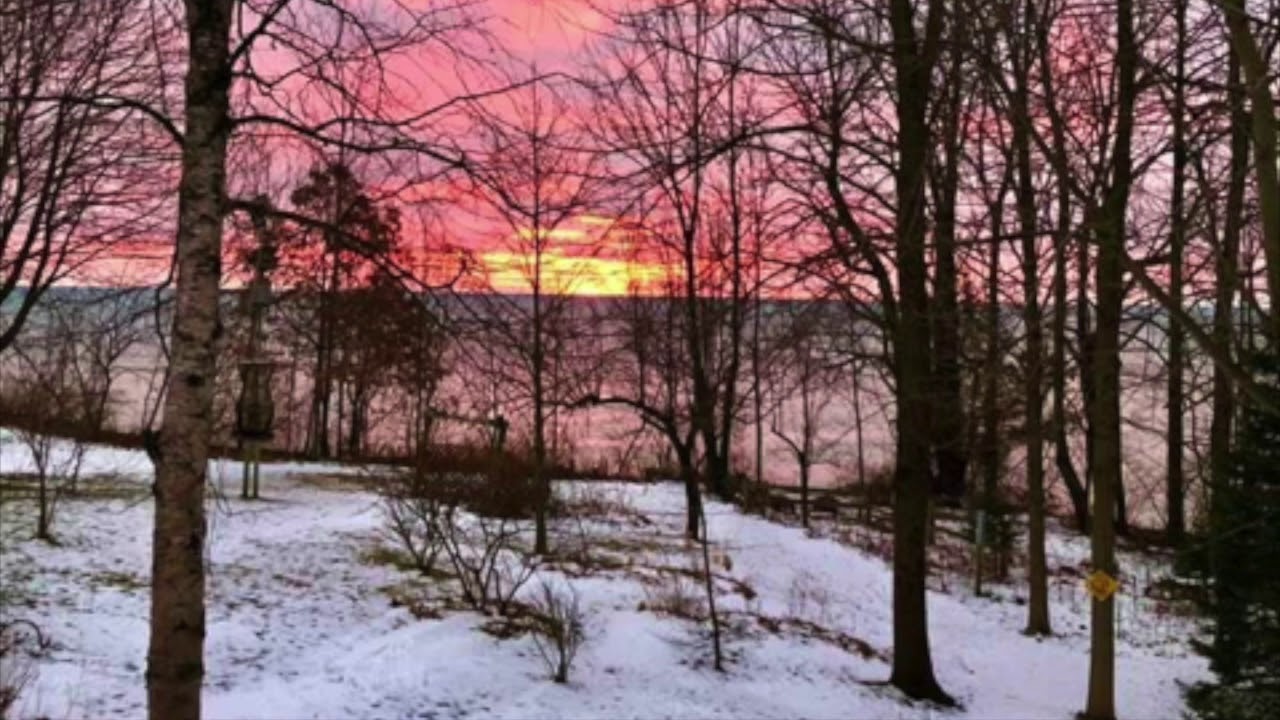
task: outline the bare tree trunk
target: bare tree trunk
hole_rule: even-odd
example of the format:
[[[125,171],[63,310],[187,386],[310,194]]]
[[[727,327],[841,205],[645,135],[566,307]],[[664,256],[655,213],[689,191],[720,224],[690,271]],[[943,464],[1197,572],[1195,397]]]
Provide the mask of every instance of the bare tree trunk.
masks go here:
[[[1013,173],[1010,165],[1002,178],[998,197],[991,207],[990,216],[991,241],[988,250],[985,291],[984,323],[987,335],[982,380],[981,403],[982,422],[981,455],[982,485],[974,495],[974,510],[984,513],[988,518],[996,503],[1001,467],[1000,411],[998,401],[1002,359],[1005,351],[1001,330],[1001,239],[1004,229],[1005,196]],[[983,570],[982,555],[982,538],[975,536],[975,588],[980,591]]]
[[[1078,280],[1076,298],[1076,328],[1078,359],[1077,374],[1079,378],[1083,408],[1083,416],[1081,420],[1085,448],[1084,459],[1084,489],[1086,497],[1091,497],[1095,479],[1096,453],[1095,449],[1096,367],[1096,335],[1092,325],[1091,302],[1089,295],[1091,284],[1089,279],[1094,273],[1090,250],[1090,220],[1086,218],[1085,227],[1080,230],[1077,245],[1076,259]]]
[[[761,305],[762,301],[760,283],[760,255],[757,247],[756,268],[756,293],[753,304],[753,327],[751,348],[753,381],[754,437],[755,470],[754,475],[756,497],[764,488],[764,473],[763,469],[764,457],[763,398],[763,382],[761,370]]]
[[[716,671],[724,672],[721,636],[720,621],[715,600],[714,578],[709,549],[709,528],[706,522],[705,512],[699,505],[699,513],[702,529],[699,541],[703,555],[704,586],[707,598],[709,615],[712,627],[713,657],[713,666]]]
[[[326,252],[332,265],[329,269],[328,288],[322,288],[318,298],[319,302],[315,372],[313,379],[311,410],[308,429],[309,437],[308,453],[314,458],[328,458],[331,454],[329,440],[329,426],[333,387],[334,306],[333,294],[337,292],[338,282],[338,256],[336,252]],[[339,222],[340,214],[337,210],[339,200],[335,199],[333,222]],[[336,244],[336,240],[326,238],[326,245],[331,247]],[[339,434],[342,425],[339,421]]]
[[[368,390],[364,378],[358,376],[353,383],[350,402],[350,421],[348,432],[347,455],[353,459],[359,459],[362,455],[364,448],[364,440],[367,418],[368,400],[367,396]]]
[[[535,223],[534,231],[535,245],[533,295],[533,334],[530,358],[532,367],[533,423],[533,479],[537,500],[535,510],[535,553],[542,555],[549,551],[547,520],[547,508],[550,492],[546,466],[547,457],[546,442],[545,341],[545,320],[542,310],[542,270],[543,250],[541,234],[542,228]],[[538,150],[535,143],[534,152]]]
[[[1045,105],[1050,109],[1053,163],[1057,175],[1057,225],[1054,236],[1055,262],[1053,336],[1053,427],[1055,447],[1055,464],[1068,492],[1077,525],[1081,531],[1088,531],[1089,521],[1088,498],[1089,471],[1086,467],[1086,479],[1081,481],[1071,457],[1065,406],[1067,373],[1066,350],[1067,344],[1066,321],[1068,310],[1068,292],[1069,241],[1071,234],[1071,193],[1068,176],[1069,166],[1065,123],[1058,111],[1050,54],[1049,23],[1037,15],[1034,4],[1027,7],[1029,29],[1034,31]],[[1088,247],[1081,241],[1079,255],[1078,292],[1076,298],[1078,351],[1082,390],[1087,407],[1091,381],[1086,372],[1089,360],[1087,287],[1088,283]],[[1088,455],[1088,421],[1086,417],[1086,459]]]
[[[1255,154],[1254,166],[1257,183],[1257,194],[1262,220],[1262,243],[1268,290],[1273,297],[1280,293],[1280,172],[1277,168],[1278,149],[1276,105],[1271,93],[1269,73],[1263,53],[1251,31],[1247,14],[1247,0],[1221,0],[1232,46],[1244,78],[1246,91],[1250,99],[1252,141]],[[1280,348],[1280,310],[1273,305],[1269,309],[1272,344]]]
[[[933,397],[938,409],[932,416],[937,474],[934,490],[940,495],[957,501],[965,495],[968,450],[965,446],[966,423],[962,391],[956,256],[956,204],[959,179],[962,101],[961,50],[953,49],[949,55],[948,82],[942,145],[942,163],[935,186],[934,199],[936,217],[932,233],[935,257],[934,294],[931,304],[934,314],[933,350],[935,381]]]
[[[1245,107],[1245,93],[1241,83],[1239,60],[1234,49],[1229,48],[1227,81],[1230,118],[1230,171],[1226,198],[1224,224],[1219,247],[1215,248],[1216,277],[1213,340],[1230,355],[1234,346],[1232,341],[1235,319],[1235,299],[1239,284],[1238,260],[1244,213],[1245,186],[1249,163],[1248,113]],[[1229,374],[1222,363],[1214,363],[1212,416],[1210,432],[1210,480],[1208,506],[1210,532],[1208,557],[1211,577],[1221,578],[1223,565],[1232,561],[1225,554],[1226,545],[1213,530],[1224,526],[1223,492],[1229,487],[1232,442],[1236,404],[1235,390]],[[1215,600],[1222,607],[1230,607],[1234,600],[1232,591],[1225,583],[1214,582]],[[1224,648],[1229,631],[1220,623],[1215,623],[1215,647]]]
[[[1043,329],[1039,298],[1039,273],[1037,213],[1033,171],[1031,160],[1031,117],[1029,109],[1029,57],[1024,42],[1012,36],[1019,33],[1017,28],[1011,28],[1014,83],[1012,102],[1014,150],[1017,168],[1017,204],[1022,245],[1023,315],[1026,337],[1024,396],[1025,402],[1025,423],[1026,471],[1029,496],[1028,569],[1029,593],[1027,635],[1051,635],[1048,600],[1045,548],[1045,504],[1042,415],[1043,411]],[[1023,13],[1024,19],[1031,14],[1029,9]],[[1028,8],[1031,0],[1026,1],[1023,8]]]
[[[1117,0],[1116,7],[1117,51],[1117,117],[1111,181],[1102,209],[1098,233],[1099,251],[1096,271],[1098,302],[1095,360],[1096,384],[1094,398],[1094,502],[1091,562],[1093,571],[1117,575],[1114,543],[1115,499],[1122,478],[1121,414],[1120,409],[1120,332],[1125,288],[1122,260],[1125,253],[1126,218],[1132,174],[1131,141],[1133,131],[1138,51],[1134,34],[1132,0]],[[1092,601],[1089,687],[1085,715],[1089,720],[1112,720],[1115,716],[1115,596]]]
[[[858,477],[858,482],[863,490],[863,496],[862,500],[865,520],[870,520],[870,495],[867,480],[865,460],[863,420],[861,405],[860,372],[856,357],[853,363],[853,376],[852,399],[855,427],[856,460]]]
[[[1070,201],[1069,190],[1064,181],[1059,181],[1058,196],[1058,225],[1054,233],[1054,272],[1053,285],[1054,307],[1052,322],[1053,343],[1051,360],[1052,384],[1052,428],[1055,451],[1055,466],[1067,489],[1077,529],[1087,533],[1089,526],[1088,496],[1084,484],[1080,479],[1072,459],[1067,431],[1066,402],[1067,389],[1066,385],[1067,371],[1066,348],[1067,344],[1066,321],[1068,313],[1068,244],[1070,217]]]
[[[1183,303],[1183,265],[1186,223],[1184,203],[1187,156],[1185,125],[1185,87],[1187,39],[1186,21],[1187,5],[1186,0],[1175,0],[1176,43],[1172,116],[1173,138],[1173,159],[1170,219],[1171,223],[1170,254],[1170,301],[1180,309]],[[1183,448],[1184,442],[1183,408],[1184,336],[1180,323],[1173,313],[1168,313],[1166,480],[1167,539],[1172,545],[1182,544],[1185,531]]]
[[[336,456],[340,457],[343,455],[345,448],[343,441],[344,434],[343,429],[347,417],[346,410],[346,401],[348,393],[347,388],[347,383],[339,379],[334,385],[334,391],[337,401],[336,416],[334,419],[334,429]]]
[[[1128,503],[1127,490],[1124,480],[1123,472],[1117,475],[1116,485],[1114,489],[1115,501],[1115,528],[1116,534],[1122,537],[1128,537],[1130,534],[1130,528],[1128,518]]]
[[[1245,184],[1249,161],[1248,115],[1244,105],[1244,92],[1241,86],[1239,60],[1232,50],[1229,55],[1228,100],[1231,116],[1231,150],[1230,173],[1226,199],[1224,223],[1220,247],[1216,248],[1215,308],[1213,330],[1215,343],[1231,351],[1235,316],[1235,296],[1239,288],[1238,261],[1244,214]],[[1231,445],[1235,398],[1231,377],[1221,363],[1215,363],[1213,386],[1213,417],[1211,425],[1211,461],[1215,479],[1226,477],[1227,455]]]
[[[294,432],[297,414],[295,400],[296,396],[297,374],[297,362],[291,362],[289,368],[289,378],[287,396],[287,415],[285,431],[285,441],[284,445],[286,450],[294,450]]]
[[[808,529],[810,526],[810,473],[811,463],[808,457],[802,454],[798,460],[799,475],[801,494],[801,509],[802,527]]]
[[[152,583],[147,679],[149,717],[153,720],[196,720],[200,717],[205,627],[203,554],[205,537],[204,490],[211,433],[217,342],[220,333],[219,304],[222,226],[224,209],[230,73],[229,52],[232,0],[188,1],[185,6],[189,56],[185,87],[185,135],[179,191],[176,304],[172,333],[171,382],[166,399],[156,469]]]
[[[728,189],[730,208],[730,276],[729,361],[720,378],[718,397],[720,401],[719,434],[719,485],[714,484],[722,498],[742,490],[730,482],[734,425],[738,407],[738,386],[742,362],[742,336],[745,323],[743,281],[744,270],[742,254],[744,234],[741,189],[739,179],[740,152],[735,148],[728,155]],[[727,120],[729,136],[736,136],[738,132],[737,84],[735,76],[728,81]],[[737,64],[737,38],[735,34],[731,67],[736,74]]]
[[[909,696],[949,704],[955,702],[940,687],[934,675],[929,645],[926,591],[928,510],[930,487],[930,333],[925,252],[926,226],[924,185],[929,145],[927,114],[932,60],[941,26],[941,3],[931,1],[924,48],[916,39],[914,11],[910,0],[893,0],[889,11],[893,34],[897,116],[896,222],[899,317],[894,330],[894,360],[898,401],[897,422],[896,477],[894,499],[894,655],[890,682]]]
[[[686,494],[686,535],[692,539],[698,539],[698,530],[702,515],[702,505],[701,492],[693,459],[691,448],[679,448],[677,452],[680,475]]]
[[[38,471],[38,482],[37,495],[38,505],[37,526],[35,535],[36,539],[52,542],[51,527],[50,494],[48,484],[48,472],[41,466]],[[43,439],[36,442],[44,442]]]

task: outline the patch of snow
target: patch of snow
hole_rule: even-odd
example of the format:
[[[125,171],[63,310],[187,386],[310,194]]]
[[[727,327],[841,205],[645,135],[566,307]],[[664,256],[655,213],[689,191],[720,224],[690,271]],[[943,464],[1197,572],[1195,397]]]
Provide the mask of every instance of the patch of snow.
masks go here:
[[[479,629],[486,619],[473,612],[448,612],[440,619],[421,619],[391,604],[384,588],[411,580],[412,574],[361,560],[379,536],[381,516],[376,495],[354,487],[326,487],[308,481],[307,474],[353,472],[349,467],[263,464],[262,501],[246,502],[234,497],[240,469],[233,461],[214,461],[212,476],[232,490],[210,506],[205,716],[209,718],[408,717],[420,718],[681,717],[1071,718],[1084,704],[1088,658],[1088,607],[1080,582],[1055,587],[1051,595],[1055,638],[1035,639],[1021,635],[1026,608],[1011,601],[975,597],[957,580],[951,593],[929,592],[929,620],[934,660],[941,684],[964,705],[953,712],[910,703],[882,683],[890,673],[892,576],[885,562],[854,548],[709,501],[706,510],[717,563],[718,604],[734,628],[727,636],[728,672],[711,670],[706,625],[640,609],[648,594],[638,572],[614,571],[579,577],[543,570],[573,584],[587,613],[588,638],[565,686],[551,683],[529,636],[499,640]],[[30,503],[11,499],[0,506],[0,582],[22,598],[0,612],[36,619],[56,643],[21,702],[19,717],[137,717],[143,715],[152,511],[149,494],[141,487],[136,497],[66,498],[55,527],[61,546],[30,541]],[[1117,706],[1122,718],[1176,718],[1184,710],[1179,684],[1206,677],[1206,665],[1187,646],[1194,622],[1177,618],[1157,622],[1133,619],[1117,646]],[[635,564],[678,566],[698,556],[682,537],[684,494],[678,485],[589,484],[651,522],[627,522],[617,517],[562,523],[553,544],[585,533],[589,547],[604,538],[631,544]],[[867,657],[801,632],[770,632],[753,617],[800,619],[866,643],[873,652]],[[96,469],[120,462],[139,483],[149,481],[149,466],[140,453],[95,449],[90,454]],[[1054,531],[1049,549],[1051,564],[1076,564],[1086,551],[1085,539]],[[5,472],[20,457],[4,444]],[[561,483],[560,491],[576,491],[586,483]],[[748,585],[753,598],[735,591],[733,582]]]

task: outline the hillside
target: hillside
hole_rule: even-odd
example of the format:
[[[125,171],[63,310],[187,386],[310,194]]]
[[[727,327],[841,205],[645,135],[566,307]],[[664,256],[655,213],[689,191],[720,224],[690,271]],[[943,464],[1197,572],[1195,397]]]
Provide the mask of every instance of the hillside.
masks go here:
[[[227,489],[211,500],[205,712],[209,718],[402,717],[698,717],[874,717],[1071,718],[1084,701],[1087,664],[1087,602],[1074,571],[1088,552],[1085,539],[1055,532],[1050,541],[1051,599],[1056,638],[1035,641],[1020,634],[1025,613],[1010,583],[979,599],[961,576],[936,575],[929,610],[935,662],[942,683],[963,705],[954,711],[909,704],[883,683],[889,673],[891,573],[883,559],[835,538],[859,535],[831,519],[815,534],[713,502],[708,508],[717,601],[726,624],[727,672],[712,669],[698,546],[682,539],[683,493],[675,484],[560,483],[556,491],[572,515],[558,522],[553,542],[561,559],[538,569],[538,575],[575,588],[585,612],[587,640],[565,686],[551,683],[530,637],[515,624],[455,607],[446,580],[427,580],[399,568],[383,531],[379,501],[351,467],[265,465],[264,500],[249,503],[234,497],[240,466],[219,460],[212,467],[215,486]],[[146,458],[130,451],[93,449],[85,471],[92,476],[79,497],[64,499],[57,522],[59,547],[31,541],[30,503],[16,496],[12,479],[0,507],[0,579],[5,592],[2,614],[34,619],[54,642],[19,704],[19,717],[137,717],[144,714],[151,511]],[[1184,707],[1178,683],[1203,678],[1206,664],[1188,648],[1195,623],[1151,601],[1122,596],[1117,708],[1124,718],[1177,718]],[[1161,560],[1128,554],[1121,561],[1136,586],[1165,572]],[[0,445],[0,470],[12,477],[30,461],[15,443]]]

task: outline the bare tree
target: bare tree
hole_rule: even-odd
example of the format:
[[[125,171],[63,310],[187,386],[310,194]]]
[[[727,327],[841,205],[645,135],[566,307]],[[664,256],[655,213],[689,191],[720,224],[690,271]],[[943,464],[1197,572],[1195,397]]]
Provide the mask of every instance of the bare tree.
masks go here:
[[[1097,324],[1094,355],[1097,384],[1093,399],[1094,439],[1092,463],[1094,474],[1092,546],[1091,563],[1094,571],[1116,575],[1114,527],[1116,493],[1122,477],[1120,386],[1120,332],[1125,289],[1122,258],[1126,253],[1126,218],[1133,174],[1132,145],[1137,90],[1136,71],[1140,56],[1134,33],[1133,3],[1129,0],[1117,0],[1115,13],[1117,85],[1116,125],[1109,183],[1103,204],[1098,210],[1098,258],[1095,271],[1098,294]],[[1114,692],[1115,597],[1094,597],[1091,613],[1091,641],[1089,687],[1085,716],[1094,720],[1108,720],[1115,717]]]
[[[1187,24],[1188,4],[1185,0],[1174,0],[1173,10],[1175,26],[1174,71],[1171,107],[1173,164],[1170,195],[1169,288],[1171,302],[1181,307],[1184,302],[1184,264],[1187,241],[1186,186],[1189,155],[1186,121],[1188,34]],[[1167,411],[1166,478],[1167,535],[1171,543],[1181,544],[1185,532],[1184,411],[1185,334],[1176,319],[1171,317],[1168,323]]]
[[[1043,455],[1043,327],[1040,306],[1039,230],[1035,181],[1033,176],[1029,76],[1032,59],[1027,33],[1010,28],[1008,39],[1011,45],[1011,67],[1014,78],[1012,109],[1013,141],[1017,176],[1015,194],[1021,243],[1023,287],[1023,322],[1026,334],[1025,367],[1025,435],[1027,483],[1030,497],[1028,551],[1029,595],[1027,633],[1035,635],[1051,634],[1048,605],[1047,564],[1045,553],[1045,522],[1046,508]],[[1030,20],[1024,6],[1023,23]]]
[[[690,388],[688,384],[689,360],[684,352],[687,315],[683,312],[678,301],[662,297],[648,297],[637,287],[630,296],[613,301],[601,320],[609,329],[608,335],[614,342],[613,351],[607,356],[599,379],[600,389],[576,399],[575,406],[610,406],[630,409],[641,419],[641,429],[657,433],[675,456],[678,474],[686,493],[686,536],[697,539],[702,507],[702,496],[697,467],[697,427],[694,422]],[[678,279],[670,278],[665,286],[676,292]],[[658,254],[659,262],[669,256]]]
[[[36,496],[35,538],[51,543],[56,542],[53,529],[59,502],[65,494],[76,490],[86,450],[85,435],[94,428],[87,422],[86,409],[98,405],[94,400],[86,401],[75,379],[80,349],[73,336],[67,335],[51,317],[45,317],[45,322],[29,323],[21,341],[12,347],[16,362],[3,379],[5,393],[0,398],[0,416],[14,425],[16,434],[29,453],[33,467]]]
[[[788,449],[798,465],[801,494],[801,520],[804,527],[809,528],[810,510],[811,469],[816,465],[828,459],[832,450],[844,437],[821,437],[825,413],[837,396],[830,389],[839,365],[834,362],[831,338],[824,313],[826,304],[819,301],[794,301],[789,312],[781,317],[785,325],[773,341],[782,347],[771,352],[773,372],[773,401],[771,431]]]
[[[591,289],[587,283],[592,257],[599,254],[608,237],[569,227],[572,220],[588,211],[600,189],[596,157],[584,152],[584,141],[571,125],[571,105],[556,85],[536,78],[536,69],[525,87],[505,97],[495,107],[478,107],[472,114],[475,129],[467,151],[477,160],[468,188],[479,198],[480,234],[494,236],[501,251],[488,253],[493,259],[485,266],[487,293],[467,298],[485,332],[485,342],[500,342],[512,384],[529,404],[534,482],[544,493],[536,515],[535,553],[548,552],[547,505],[550,495],[548,426],[552,408],[566,400],[574,367],[569,363],[573,339],[581,331],[571,303],[573,295]]]
[[[219,345],[224,220],[228,212],[260,207],[260,201],[237,198],[228,192],[228,155],[233,136],[258,133],[362,153],[385,152],[424,161],[416,181],[460,164],[458,158],[440,150],[439,131],[430,124],[449,108],[412,94],[389,69],[391,61],[434,51],[454,60],[466,57],[468,35],[477,28],[464,0],[419,10],[401,4],[374,19],[356,10],[322,2],[273,2],[256,6],[231,0],[185,4],[181,29],[162,24],[156,47],[186,47],[181,123],[163,106],[148,106],[148,113],[182,150],[175,255],[175,303],[162,428],[149,447],[157,468],[150,645],[148,652],[148,709],[152,718],[198,718],[200,711],[204,631],[204,483],[213,422],[213,391]],[[273,210],[274,214],[328,227],[324,219]],[[256,63],[258,53],[270,42],[272,63]],[[399,90],[402,102],[384,103],[389,94]]]
[[[966,81],[968,19],[954,11],[949,19],[950,44],[938,61],[939,78],[933,91],[933,126],[931,130],[936,147],[929,159],[928,185],[932,202],[931,238],[933,266],[931,305],[933,381],[931,396],[937,408],[932,414],[931,430],[937,469],[932,486],[937,494],[955,501],[964,496],[969,462],[965,444],[967,423],[962,395],[962,381],[957,256],[957,206],[961,185],[960,171],[965,138],[969,125],[971,89]]]
[[[672,288],[682,311],[692,415],[710,488],[723,498],[732,495],[730,461],[734,431],[742,401],[739,390],[750,284],[747,275],[748,226],[744,221],[742,186],[743,162],[734,140],[759,121],[740,87],[742,41],[733,22],[718,23],[712,2],[664,4],[614,16],[619,38],[601,73],[596,116],[605,119],[597,138],[636,197],[626,204],[645,219],[649,242],[664,245],[681,284]]]
[[[1278,122],[1267,60],[1253,30],[1253,19],[1248,15],[1247,0],[1219,0],[1216,4],[1220,7],[1227,23],[1232,50],[1242,72],[1246,92],[1250,101],[1251,137],[1255,155],[1254,169],[1261,216],[1262,242],[1269,292],[1274,295],[1280,287],[1280,199],[1280,183],[1276,158],[1280,156],[1277,144]],[[1280,313],[1274,306],[1269,309],[1272,343],[1280,345]]]
[[[911,696],[953,703],[935,680],[929,648],[925,587],[927,506],[930,481],[928,440],[929,436],[928,351],[930,346],[925,256],[926,225],[924,183],[929,143],[928,117],[931,74],[938,55],[945,13],[942,2],[928,2],[923,36],[918,36],[916,12],[909,0],[894,0],[889,9],[893,40],[894,90],[897,107],[897,165],[895,169],[896,213],[896,275],[899,298],[898,317],[893,336],[898,412],[894,525],[894,658],[891,682]]]
[[[830,261],[860,280],[853,290],[873,289],[850,304],[885,328],[883,346],[890,361],[896,404],[894,523],[894,660],[891,682],[911,697],[953,702],[935,680],[929,646],[925,589],[928,510],[933,479],[931,458],[936,447],[955,448],[954,442],[935,443],[934,392],[937,382],[930,360],[933,339],[926,246],[933,220],[926,211],[926,186],[937,140],[929,120],[940,104],[933,81],[942,48],[948,13],[942,3],[928,2],[921,12],[908,0],[890,3],[886,13],[848,10],[838,4],[817,0],[801,3],[769,3],[766,10],[752,11],[762,31],[780,45],[769,53],[766,76],[777,77],[800,122],[769,129],[782,138],[775,150],[811,179],[807,194],[823,193],[818,217],[831,241]],[[869,108],[891,103],[896,112],[891,123]]]
[[[1033,2],[1015,2],[1001,8],[998,38],[991,38],[977,52],[988,61],[991,76],[1010,129],[1010,145],[1003,159],[1006,164],[1005,182],[1012,184],[1017,218],[1022,282],[1022,323],[1025,334],[1023,361],[1024,438],[1026,450],[1026,474],[1029,499],[1028,572],[1029,579],[1028,634],[1050,635],[1045,548],[1046,505],[1043,456],[1045,437],[1043,422],[1044,388],[1044,333],[1040,294],[1040,225],[1036,181],[1033,165],[1033,120],[1030,89],[1035,55],[1031,29],[1036,18]],[[989,348],[987,373],[994,373],[999,329],[999,298],[996,288],[999,260],[999,242],[995,239],[989,264],[989,327],[993,347]],[[986,404],[989,413],[994,409],[992,385],[997,379],[989,374]],[[989,415],[987,446],[995,442],[994,416]],[[994,222],[992,232],[998,238],[1005,230]]]
[[[73,275],[127,235],[148,230],[147,217],[158,202],[147,194],[157,188],[148,179],[150,133],[140,123],[141,113],[116,97],[144,87],[147,50],[141,44],[148,16],[137,4],[120,0],[69,2],[65,0],[13,0],[0,9],[0,167],[0,307],[0,352],[12,344],[35,306],[49,288]]]

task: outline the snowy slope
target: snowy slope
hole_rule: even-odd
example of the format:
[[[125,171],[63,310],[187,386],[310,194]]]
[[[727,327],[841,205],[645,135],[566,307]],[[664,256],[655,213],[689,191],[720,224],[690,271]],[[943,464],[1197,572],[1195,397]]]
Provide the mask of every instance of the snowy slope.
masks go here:
[[[883,561],[851,547],[711,503],[707,514],[717,552],[718,598],[731,626],[728,673],[711,670],[704,624],[651,612],[653,566],[685,566],[696,556],[680,537],[684,494],[677,486],[590,485],[589,493],[604,493],[628,515],[562,527],[554,542],[633,547],[630,567],[570,579],[588,611],[589,637],[566,687],[551,684],[528,636],[500,639],[479,630],[486,618],[461,610],[424,620],[391,603],[385,589],[413,583],[411,574],[366,561],[369,549],[380,542],[377,498],[354,485],[307,479],[337,468],[270,465],[262,482],[265,500],[250,504],[224,495],[211,503],[209,605],[205,715],[211,718],[410,717],[421,718],[882,717],[1069,718],[1083,705],[1087,667],[1086,604],[1078,584],[1052,593],[1055,626],[1064,635],[1040,642],[1020,635],[1025,609],[1014,603],[975,598],[956,580],[951,594],[931,593],[930,618],[934,656],[942,684],[963,703],[962,710],[944,712],[909,703],[880,683],[889,676],[891,574]],[[57,643],[22,702],[22,716],[137,717],[143,714],[151,508],[144,460],[131,453],[94,451],[94,468],[123,463],[136,492],[65,501],[58,520],[59,548],[30,541],[30,504],[11,500],[0,506],[0,583],[22,600],[2,612],[37,620]],[[1177,682],[1202,678],[1205,664],[1187,649],[1190,620],[1151,618],[1130,623],[1118,646],[1118,707],[1122,718],[1177,718],[1183,707]],[[1073,565],[1085,548],[1081,540],[1055,536],[1050,560]],[[868,656],[796,629],[820,624],[826,636],[864,641]],[[234,495],[240,469],[233,463],[214,463],[213,474]],[[8,442],[0,448],[0,472],[16,472],[23,463],[20,452]],[[586,486],[564,484],[559,491],[570,495]]]

